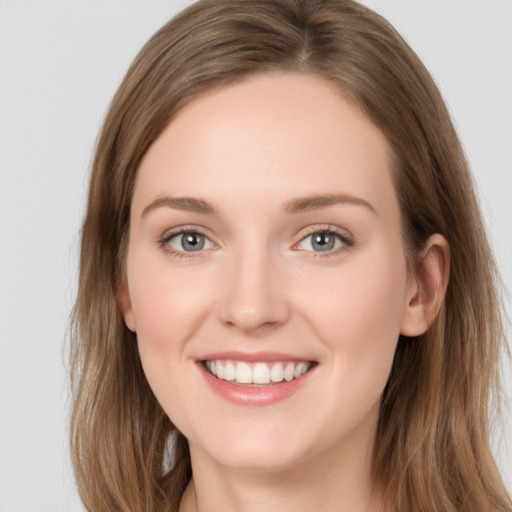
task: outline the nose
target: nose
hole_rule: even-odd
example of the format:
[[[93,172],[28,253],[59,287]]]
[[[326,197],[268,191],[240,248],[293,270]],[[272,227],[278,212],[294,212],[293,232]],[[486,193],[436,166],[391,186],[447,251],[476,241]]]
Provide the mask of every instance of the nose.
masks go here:
[[[225,283],[224,289],[221,293],[223,298],[220,308],[220,320],[225,324],[237,328],[246,333],[254,334],[273,329],[285,323],[289,318],[290,310],[283,276],[269,254],[262,251],[248,250],[233,259]]]

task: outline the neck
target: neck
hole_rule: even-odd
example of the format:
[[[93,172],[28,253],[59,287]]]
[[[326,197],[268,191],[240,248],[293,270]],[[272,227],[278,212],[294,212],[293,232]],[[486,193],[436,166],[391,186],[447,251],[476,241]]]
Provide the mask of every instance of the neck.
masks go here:
[[[270,510],[278,510],[282,512],[308,512],[312,510],[321,510],[325,512],[376,512],[382,510],[377,499],[372,492],[372,480],[371,475],[373,443],[360,444],[354,439],[345,439],[343,443],[323,453],[304,459],[292,467],[275,471],[261,471],[237,470],[220,466],[203,452],[191,446],[193,477],[184,495],[179,512],[266,512]]]

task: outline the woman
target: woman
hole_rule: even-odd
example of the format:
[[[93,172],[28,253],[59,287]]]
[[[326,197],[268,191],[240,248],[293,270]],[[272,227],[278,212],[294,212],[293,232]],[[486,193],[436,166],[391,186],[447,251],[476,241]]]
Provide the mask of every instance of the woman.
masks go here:
[[[502,339],[495,270],[464,156],[440,94],[415,54],[383,19],[355,2],[343,0],[209,1],[196,3],[157,32],[137,57],[113,100],[98,142],[83,230],[79,288],[74,320],[72,450],[80,493],[88,510],[272,510],[503,511],[512,508],[488,445],[489,398],[499,396],[496,367]]]

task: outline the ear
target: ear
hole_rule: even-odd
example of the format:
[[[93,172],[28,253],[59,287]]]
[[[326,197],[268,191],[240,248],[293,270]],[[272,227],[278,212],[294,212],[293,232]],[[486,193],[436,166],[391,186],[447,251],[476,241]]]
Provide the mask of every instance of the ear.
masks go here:
[[[117,296],[118,307],[123,316],[126,325],[132,332],[136,331],[135,321],[132,307],[131,300],[129,294],[128,286],[124,283],[119,286]]]
[[[441,234],[434,234],[427,241],[423,250],[417,255],[415,273],[411,275],[408,286],[407,300],[402,319],[400,333],[405,336],[413,337],[424,333],[437,316],[444,300],[449,279],[450,267],[450,251],[448,241]]]

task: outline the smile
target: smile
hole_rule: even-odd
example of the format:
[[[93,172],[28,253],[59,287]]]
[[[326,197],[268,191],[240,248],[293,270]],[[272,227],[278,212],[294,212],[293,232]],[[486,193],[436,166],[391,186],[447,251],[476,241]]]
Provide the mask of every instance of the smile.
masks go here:
[[[267,406],[291,397],[296,394],[313,379],[319,364],[315,361],[310,361],[293,356],[271,352],[262,352],[249,354],[235,351],[211,354],[195,361],[207,386],[217,395],[233,404],[245,406]]]
[[[280,383],[284,381],[288,382],[297,379],[303,375],[312,367],[312,363],[304,361],[300,362],[258,362],[250,363],[245,361],[223,360],[209,360],[204,362],[205,369],[212,375],[221,380],[230,381],[236,385],[253,385],[260,386],[276,384]]]

